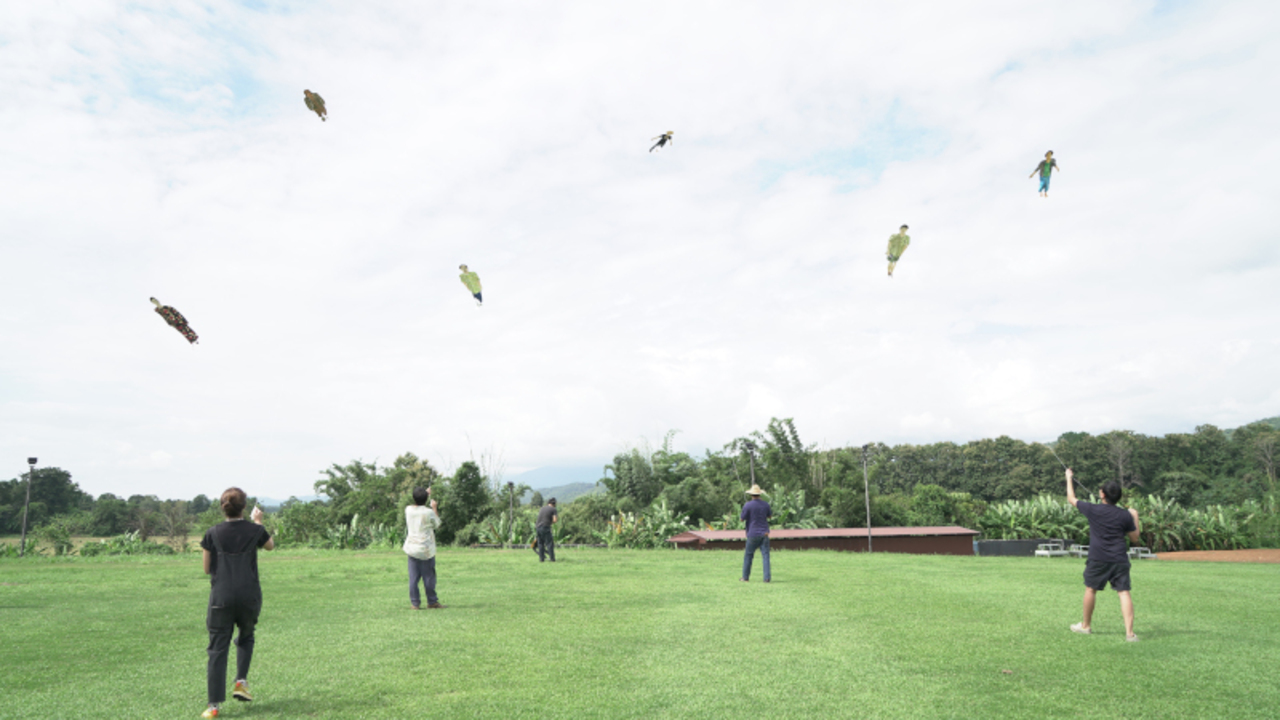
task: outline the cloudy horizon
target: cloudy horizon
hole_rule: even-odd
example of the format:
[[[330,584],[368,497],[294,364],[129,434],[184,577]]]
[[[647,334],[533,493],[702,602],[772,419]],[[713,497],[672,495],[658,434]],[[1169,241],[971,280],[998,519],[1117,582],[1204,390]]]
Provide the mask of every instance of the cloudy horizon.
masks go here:
[[[1203,422],[1231,428],[1280,413],[1274,361],[1280,346],[1276,142],[1280,6],[1261,2],[896,3],[872,4],[659,3],[454,6],[389,1],[351,6],[296,3],[12,3],[0,10],[0,266],[0,479],[19,476],[29,455],[69,471],[85,492],[190,497],[237,483],[259,496],[308,495],[321,469],[356,459],[385,463],[410,450],[446,472],[475,454],[499,455],[509,476],[539,468],[601,466],[618,451],[677,429],[675,447],[697,454],[790,416],[805,441],[829,446],[1010,437],[1043,442],[1068,431],[1188,432]],[[151,295],[183,312],[202,340],[193,347],[152,312]],[[904,222],[913,240],[892,279],[885,277],[885,241]],[[1044,200],[1028,175],[1049,148],[1062,164]],[[486,303],[478,308],[457,278],[460,262],[480,273]],[[303,107],[304,87],[327,99],[325,123]],[[650,154],[651,137],[671,129],[675,143]]]

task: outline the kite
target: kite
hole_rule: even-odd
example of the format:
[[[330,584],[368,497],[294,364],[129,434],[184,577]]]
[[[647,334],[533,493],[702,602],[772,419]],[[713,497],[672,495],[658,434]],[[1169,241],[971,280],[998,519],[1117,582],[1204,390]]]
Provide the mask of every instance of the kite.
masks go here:
[[[903,225],[898,233],[891,236],[888,243],[887,253],[888,265],[888,277],[892,277],[896,265],[901,256],[910,244],[910,237],[905,233],[909,226]]]
[[[472,294],[476,300],[478,306],[482,306],[483,302],[482,300],[481,283],[477,273],[468,270],[467,265],[463,264],[458,267],[463,271],[460,277],[462,282]]]
[[[656,149],[664,146],[669,142],[673,144],[673,137],[674,131],[669,131],[652,139],[657,141],[655,145],[651,147],[649,152],[652,152]]]
[[[1040,178],[1039,192],[1042,197],[1046,197],[1049,189],[1051,174],[1054,169],[1061,170],[1053,156],[1053,151],[1049,150],[1045,155],[1045,159],[1039,163],[1037,167],[1029,177],[1033,177],[1039,172]]]
[[[156,306],[155,311],[164,318],[167,324],[179,331],[191,344],[196,344],[198,340],[198,335],[192,330],[184,316],[172,307],[163,305],[155,298],[153,297],[149,300]]]
[[[322,121],[326,121],[327,112],[324,99],[319,94],[313,93],[309,90],[304,90],[304,101],[307,108],[316,113]]]

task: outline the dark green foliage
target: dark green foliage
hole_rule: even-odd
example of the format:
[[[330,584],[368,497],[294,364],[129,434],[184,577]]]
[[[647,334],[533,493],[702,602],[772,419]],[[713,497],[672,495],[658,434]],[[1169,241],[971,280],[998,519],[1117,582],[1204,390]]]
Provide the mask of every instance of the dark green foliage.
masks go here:
[[[939,526],[949,524],[954,514],[952,497],[942,487],[932,484],[921,484],[914,487],[910,511],[911,524],[921,526]]]
[[[331,514],[330,523],[348,525],[357,515],[366,523],[390,525],[403,524],[403,507],[409,503],[410,493],[415,486],[429,487],[440,475],[427,463],[411,453],[405,453],[396,459],[391,467],[383,468],[357,460],[344,465],[335,464],[322,473],[326,476],[314,484],[316,492],[328,498]]]
[[[662,490],[662,483],[655,475],[653,467],[648,458],[639,449],[633,449],[628,452],[616,455],[611,463],[605,466],[606,472],[612,473],[612,477],[605,476],[601,481],[613,496],[620,500],[627,501],[630,508],[644,507],[651,503]]]
[[[88,509],[92,503],[92,497],[81,491],[68,472],[56,467],[36,468],[31,484],[30,493],[30,506],[27,526],[30,530],[46,522],[49,518],[79,509]],[[21,477],[0,483],[0,533],[17,533],[21,531],[24,504],[26,500],[28,473],[24,473]]]
[[[128,506],[125,501],[109,493],[100,496],[94,504],[92,512],[92,529],[90,534],[97,536],[111,536],[120,534],[125,531],[128,518]]]
[[[300,501],[295,497],[290,497],[277,512],[268,517],[265,524],[279,545],[317,545],[333,523],[331,509],[325,502],[318,500],[307,502]]]
[[[569,542],[592,543],[599,532],[604,532],[611,518],[617,511],[616,501],[608,495],[600,494],[582,496],[558,508],[559,526]]]
[[[1232,543],[1280,545],[1280,524],[1274,506],[1280,433],[1276,422],[1261,421],[1227,432],[1210,425],[1157,438],[1122,429],[1099,435],[1065,432],[1051,446],[1001,437],[958,443],[868,445],[865,457],[873,526],[950,525],[999,529],[998,514],[984,517],[1013,500],[1028,504],[1043,495],[1064,498],[1063,468],[1055,454],[1076,470],[1079,496],[1093,498],[1100,484],[1114,478],[1123,484],[1127,501],[1148,497],[1209,514],[1222,506],[1222,524],[1236,523]],[[558,533],[568,542],[590,543],[613,528],[696,527],[739,528],[739,511],[752,478],[748,443],[755,445],[755,476],[779,517],[775,525],[861,527],[866,523],[862,447],[820,449],[804,445],[792,419],[772,419],[763,431],[751,433],[699,458],[672,449],[673,430],[656,451],[644,446],[617,454],[605,469],[602,492],[561,500]],[[266,521],[279,543],[334,547],[386,542],[403,533],[403,509],[414,486],[431,486],[442,516],[438,544],[480,542],[482,537],[508,537],[524,526],[510,523],[511,492],[504,486],[493,487],[476,463],[465,463],[448,479],[411,453],[404,453],[389,467],[357,461],[331,467],[314,487],[328,500],[306,503],[290,500]],[[95,500],[80,491],[65,471],[49,467],[36,472],[29,527],[33,532],[57,518],[69,535],[113,536],[131,529],[141,539],[164,536],[180,550],[187,531],[197,536],[224,519],[215,501],[201,494],[188,503],[135,495],[125,500],[107,493]],[[25,477],[0,483],[0,530],[18,533]],[[515,488],[516,498],[531,494],[539,507],[544,498],[523,485]]]
[[[106,555],[162,555],[175,554],[171,547],[144,539],[136,532],[130,532],[122,535],[102,540],[87,543],[80,548],[80,555],[86,557]]]
[[[193,498],[189,504],[190,512],[195,515],[199,515],[209,508],[212,502],[206,495],[201,494]]]
[[[481,473],[479,466],[475,462],[467,461],[460,466],[450,480],[437,488],[434,498],[438,500],[442,524],[436,534],[437,542],[446,544],[457,542],[467,544],[478,542],[478,529],[472,525],[484,519],[493,509],[494,499],[490,496],[487,480]],[[474,527],[464,536],[461,532],[469,526]]]
[[[728,499],[723,497],[709,481],[695,476],[686,478],[676,485],[668,487],[663,494],[673,512],[679,515],[687,515],[694,524],[701,524],[716,519],[727,510],[729,503]]]

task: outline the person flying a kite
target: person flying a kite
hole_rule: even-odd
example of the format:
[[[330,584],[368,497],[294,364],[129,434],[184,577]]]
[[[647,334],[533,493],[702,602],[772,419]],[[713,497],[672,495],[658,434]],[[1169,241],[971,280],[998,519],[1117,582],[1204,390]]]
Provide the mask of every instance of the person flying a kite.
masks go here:
[[[155,310],[169,325],[177,330],[192,344],[196,344],[198,340],[198,335],[192,330],[184,316],[172,307],[163,305],[155,298],[153,297],[149,300],[156,306]]]
[[[483,305],[481,283],[477,273],[468,270],[467,264],[463,264],[458,267],[463,271],[460,277],[462,282],[473,295],[477,302],[478,307]]]
[[[307,88],[304,92],[304,101],[307,108],[316,113],[322,121],[326,121],[327,112],[324,99],[320,95],[313,93]]]
[[[1054,169],[1061,170],[1053,156],[1053,151],[1049,150],[1045,155],[1045,159],[1039,163],[1037,167],[1029,177],[1033,177],[1039,172],[1040,178],[1039,192],[1042,197],[1047,197],[1050,183],[1051,173]]]
[[[889,239],[887,251],[888,267],[888,277],[892,277],[897,262],[910,244],[910,238],[907,232],[908,226],[904,224],[896,234],[892,235]]]
[[[657,140],[654,146],[651,147],[649,152],[653,152],[656,149],[664,146],[669,142],[673,144],[673,131],[669,131],[652,139]]]

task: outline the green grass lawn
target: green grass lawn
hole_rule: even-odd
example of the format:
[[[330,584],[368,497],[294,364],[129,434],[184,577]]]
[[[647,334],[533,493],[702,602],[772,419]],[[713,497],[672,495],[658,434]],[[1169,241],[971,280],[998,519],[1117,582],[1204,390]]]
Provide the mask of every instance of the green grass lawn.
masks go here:
[[[711,718],[1276,717],[1280,712],[1280,575],[1276,566],[1147,561],[1133,570],[1139,643],[1126,644],[1115,593],[1100,593],[1093,637],[1068,632],[1079,616],[1083,561],[775,551],[774,581],[741,583],[739,552],[566,550],[557,564],[538,564],[532,551],[443,550],[437,560],[444,611],[410,611],[404,555],[394,552],[277,551],[259,559],[265,597],[250,680],[256,702],[226,706],[224,718]],[[196,718],[205,706],[205,607],[209,588],[196,554],[182,557],[0,560],[0,718]]]

